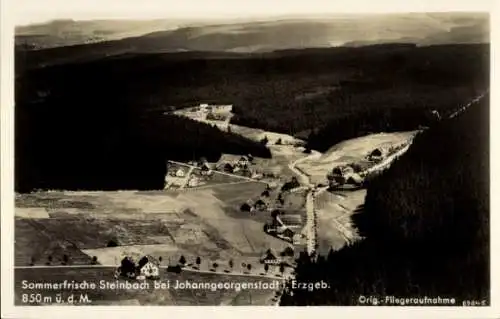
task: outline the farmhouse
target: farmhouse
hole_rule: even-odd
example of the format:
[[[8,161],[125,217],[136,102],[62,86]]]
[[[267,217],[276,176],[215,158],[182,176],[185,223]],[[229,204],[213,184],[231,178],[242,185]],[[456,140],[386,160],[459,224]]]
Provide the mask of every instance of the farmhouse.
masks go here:
[[[297,233],[293,235],[292,240],[293,244],[296,245],[300,245],[302,237],[302,235],[298,233]]]
[[[287,214],[280,217],[279,217],[284,225],[288,227],[300,226],[302,224],[302,220],[301,215],[297,214]]]
[[[194,187],[198,186],[200,181],[198,177],[194,175],[193,175],[189,178],[188,185],[190,187]]]
[[[363,178],[359,175],[355,173],[351,175],[350,175],[347,180],[346,182],[349,184],[356,185],[361,185],[363,182]]]
[[[369,154],[368,159],[372,161],[378,161],[382,160],[384,156],[384,152],[380,149],[378,148],[374,150]]]
[[[281,262],[272,251],[271,249],[268,249],[261,258],[260,261],[261,263],[268,264],[278,264]]]
[[[293,240],[295,233],[296,232],[294,232],[289,228],[285,228],[281,234],[281,235],[290,239],[291,240]]]
[[[327,176],[331,184],[332,183],[343,184],[348,180],[350,176],[354,174],[354,170],[351,166],[347,165],[342,165],[344,166],[338,166],[333,169],[331,173]]]
[[[175,171],[175,176],[178,177],[185,177],[185,173],[183,169],[182,168],[178,168],[176,172]]]
[[[149,256],[145,256],[141,258],[137,264],[136,269],[137,274],[138,272],[137,279],[158,279],[159,277],[159,262],[153,257]]]
[[[201,167],[201,175],[207,176],[212,175],[212,171],[210,167],[207,163],[204,163]]]

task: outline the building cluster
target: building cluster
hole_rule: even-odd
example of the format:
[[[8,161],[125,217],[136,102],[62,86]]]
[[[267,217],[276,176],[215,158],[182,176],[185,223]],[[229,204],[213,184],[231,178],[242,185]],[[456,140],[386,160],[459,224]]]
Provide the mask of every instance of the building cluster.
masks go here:
[[[253,167],[252,168],[253,156],[249,154],[245,156],[241,156],[237,159],[228,159],[220,161],[216,168],[217,170],[232,174],[236,174],[248,177],[254,179],[259,179],[263,178],[263,174]]]
[[[359,174],[355,172],[353,167],[350,165],[339,165],[341,166],[334,167],[331,172],[327,177],[329,181],[331,187],[342,185],[346,184],[359,185],[363,183],[363,178]]]

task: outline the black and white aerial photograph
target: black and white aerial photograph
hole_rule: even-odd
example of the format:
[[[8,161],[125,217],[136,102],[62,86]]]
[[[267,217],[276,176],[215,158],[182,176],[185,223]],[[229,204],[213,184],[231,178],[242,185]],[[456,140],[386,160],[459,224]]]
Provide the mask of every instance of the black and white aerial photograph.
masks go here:
[[[16,13],[13,62],[13,214],[9,219],[13,229],[13,307],[44,306],[160,306],[314,306],[491,307],[490,218],[490,13],[481,11],[336,13],[322,11],[319,5],[315,13],[273,14],[239,11],[239,15],[217,15],[212,11],[189,16],[188,8],[162,11],[136,2],[123,17],[92,12],[91,2],[23,1],[34,5]]]

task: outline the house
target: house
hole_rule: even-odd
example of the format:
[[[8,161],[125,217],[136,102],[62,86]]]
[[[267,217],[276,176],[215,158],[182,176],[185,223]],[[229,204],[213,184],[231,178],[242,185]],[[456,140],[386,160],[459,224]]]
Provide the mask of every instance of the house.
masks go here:
[[[342,176],[346,177],[354,173],[353,167],[346,165],[343,166],[338,166],[333,169],[332,172],[334,176]]]
[[[290,239],[291,240],[293,240],[295,233],[296,232],[294,232],[289,228],[285,228],[281,233],[281,235]]]
[[[259,210],[263,211],[261,210],[266,210],[268,206],[262,199],[258,199],[254,205],[255,209]]]
[[[356,185],[361,185],[363,183],[363,179],[359,174],[353,173],[355,174],[350,175],[346,182],[349,184]]]
[[[207,163],[206,163],[201,166],[201,175],[206,176],[212,175],[212,170]]]
[[[297,233],[293,235],[292,240],[293,244],[296,245],[300,245],[302,237],[302,235],[298,233]]]
[[[264,176],[260,173],[254,172],[252,172],[252,175],[250,177],[253,179],[262,179],[263,177]]]
[[[200,181],[198,177],[194,175],[193,175],[189,178],[188,182],[188,186],[190,187],[194,187],[198,186]]]
[[[237,163],[240,167],[244,167],[250,165],[250,162],[248,157],[246,156],[241,156]]]
[[[293,227],[295,226],[302,225],[302,216],[299,214],[288,214],[281,216],[280,219],[283,224],[289,227]]]
[[[233,173],[235,168],[232,164],[229,163],[225,163],[223,167],[223,170],[228,173]]]
[[[130,279],[135,279],[136,277],[136,267],[135,263],[131,257],[124,257],[121,261],[120,265],[115,271],[115,279],[122,277]]]
[[[261,263],[268,264],[278,264],[281,262],[280,259],[277,258],[276,254],[273,253],[271,249],[268,249],[263,255],[260,260]]]
[[[372,161],[378,161],[383,159],[384,155],[383,151],[380,149],[378,148],[374,150],[369,154],[368,159]]]
[[[181,168],[177,169],[177,170],[175,174],[176,177],[185,177],[185,173],[183,169]]]
[[[136,266],[137,279],[159,279],[159,263],[154,257],[148,256],[143,256],[139,261]]]
[[[343,165],[345,166],[338,166],[333,169],[331,173],[331,174],[328,175],[328,179],[332,182],[339,184],[344,184],[351,175],[354,174],[354,170],[351,166],[347,165]]]

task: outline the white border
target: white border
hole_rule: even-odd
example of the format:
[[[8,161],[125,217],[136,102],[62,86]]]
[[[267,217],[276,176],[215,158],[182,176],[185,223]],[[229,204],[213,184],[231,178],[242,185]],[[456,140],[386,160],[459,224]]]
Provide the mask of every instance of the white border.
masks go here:
[[[301,1],[295,0],[221,0],[213,1],[188,0],[184,1],[184,12],[189,9],[198,14],[204,10],[224,16],[230,16],[240,13],[242,17],[247,13],[270,12],[281,15],[287,15],[310,11],[346,13],[393,12],[489,11],[491,15],[491,109],[491,198],[492,202],[491,213],[491,307],[478,308],[386,307],[244,307],[160,307],[109,306],[101,307],[13,307],[13,219],[14,205],[13,180],[13,12],[22,12],[23,0],[1,0],[1,34],[1,129],[1,229],[2,249],[1,312],[2,318],[86,318],[95,314],[105,317],[133,318],[151,316],[188,318],[197,316],[210,317],[244,317],[253,318],[264,315],[282,315],[289,318],[321,316],[330,317],[346,316],[376,318],[400,317],[411,318],[500,318],[499,297],[500,279],[497,273],[500,269],[499,256],[499,219],[495,216],[500,206],[495,194],[499,194],[499,186],[495,179],[499,174],[498,155],[498,143],[494,143],[498,130],[498,91],[493,89],[499,84],[495,80],[498,70],[494,63],[494,57],[498,55],[498,28],[500,21],[497,13],[498,3],[493,0],[427,0],[423,1],[381,0],[352,0],[348,1],[316,0]],[[145,6],[152,0],[100,0],[98,4],[89,0],[91,6],[107,4],[110,11],[124,3]],[[179,5],[179,1],[163,0],[165,7],[174,7]],[[51,0],[40,1],[49,7]],[[83,0],[65,0],[74,3]]]

